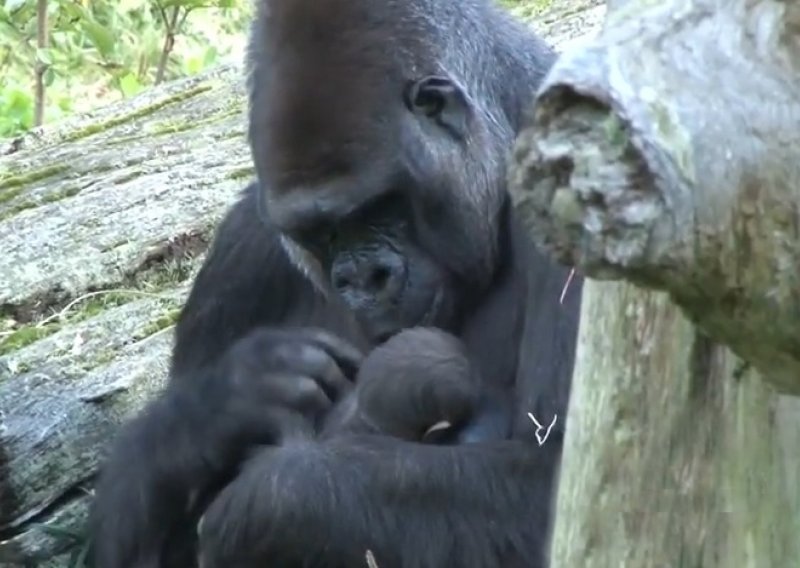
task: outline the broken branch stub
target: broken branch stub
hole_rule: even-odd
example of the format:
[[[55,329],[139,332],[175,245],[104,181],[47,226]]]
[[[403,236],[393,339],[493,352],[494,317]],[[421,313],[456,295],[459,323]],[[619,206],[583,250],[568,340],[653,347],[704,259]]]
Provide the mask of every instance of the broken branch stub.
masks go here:
[[[800,8],[789,2],[742,0],[677,0],[661,3],[627,2],[608,16],[603,33],[593,42],[562,54],[537,95],[529,126],[519,137],[511,160],[509,182],[514,199],[537,243],[594,279],[623,279],[668,292],[695,323],[759,368],[782,392],[800,393],[800,72]]]

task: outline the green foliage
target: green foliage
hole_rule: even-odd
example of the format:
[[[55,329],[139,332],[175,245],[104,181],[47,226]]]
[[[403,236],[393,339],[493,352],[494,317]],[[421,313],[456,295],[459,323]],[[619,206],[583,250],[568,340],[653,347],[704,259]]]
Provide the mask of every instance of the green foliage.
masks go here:
[[[218,62],[221,58],[241,50],[251,7],[250,0],[47,0],[48,47],[37,47],[37,0],[0,0],[0,138],[18,135],[34,126],[34,83],[37,67],[43,71],[42,81],[46,89],[44,122],[52,122],[70,113],[84,111],[116,99],[133,96],[162,79],[166,80],[198,73]]]
[[[510,10],[511,12],[524,19],[531,19],[536,17],[550,7],[556,0],[499,0],[499,3]]]
[[[29,89],[25,89],[17,83],[14,84],[4,85],[0,93],[0,136],[15,132],[28,130],[33,125],[33,108],[34,104],[32,91]]]

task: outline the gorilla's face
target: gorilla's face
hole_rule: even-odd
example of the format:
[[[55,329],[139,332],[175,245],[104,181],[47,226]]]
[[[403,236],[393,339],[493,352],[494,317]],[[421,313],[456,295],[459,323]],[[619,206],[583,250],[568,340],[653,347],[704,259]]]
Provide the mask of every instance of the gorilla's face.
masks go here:
[[[447,69],[441,55],[454,48],[444,38],[439,46],[420,40],[437,36],[430,22],[404,13],[387,19],[385,2],[375,13],[376,0],[272,0],[257,19],[250,51],[251,81],[251,143],[270,218],[280,230],[289,255],[322,289],[340,294],[372,339],[380,342],[403,328],[424,324],[453,330],[467,302],[483,292],[491,281],[497,262],[497,219],[503,198],[503,164],[508,134]],[[402,11],[406,3],[395,2],[393,10]],[[393,29],[393,22],[405,22],[402,29]]]

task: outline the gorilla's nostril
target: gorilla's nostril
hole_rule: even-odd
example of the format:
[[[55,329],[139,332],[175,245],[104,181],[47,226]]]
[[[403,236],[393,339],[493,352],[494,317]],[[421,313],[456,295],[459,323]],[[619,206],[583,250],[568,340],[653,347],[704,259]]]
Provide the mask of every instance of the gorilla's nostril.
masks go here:
[[[361,295],[374,296],[373,300],[384,299],[397,293],[403,282],[404,276],[403,258],[393,253],[389,254],[379,250],[368,255],[364,254],[360,256],[350,255],[350,257],[342,255],[334,261],[330,275],[330,283],[334,290],[343,295]]]
[[[333,284],[335,289],[339,290],[343,290],[350,287],[350,281],[345,277],[340,276],[335,278]]]
[[[374,290],[380,290],[386,287],[388,283],[391,273],[389,268],[381,266],[376,268],[373,272],[370,279],[370,287]]]

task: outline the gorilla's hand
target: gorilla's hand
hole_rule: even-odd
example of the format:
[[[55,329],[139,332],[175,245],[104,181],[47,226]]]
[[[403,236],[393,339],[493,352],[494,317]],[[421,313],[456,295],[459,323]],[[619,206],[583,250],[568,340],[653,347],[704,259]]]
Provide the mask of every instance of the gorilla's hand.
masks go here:
[[[267,328],[256,330],[239,341],[215,364],[188,374],[174,376],[164,394],[148,405],[147,410],[124,428],[102,472],[97,486],[92,515],[96,565],[111,568],[149,565],[192,566],[183,556],[192,552],[179,545],[193,540],[175,533],[193,526],[191,519],[255,447],[261,445],[282,445],[288,438],[313,437],[315,420],[351,385],[346,375],[354,375],[361,355],[348,344],[322,331],[312,330],[279,331]],[[173,560],[156,560],[163,553]]]
[[[323,330],[317,329],[282,330],[262,328],[239,340],[223,358],[221,372],[207,377],[209,382],[200,394],[209,406],[213,406],[206,419],[213,422],[214,441],[219,442],[229,451],[237,446],[281,443],[284,439],[310,434],[317,421],[324,417],[333,404],[352,388],[351,381],[359,367],[362,355],[355,347]]]
[[[467,358],[460,340],[438,329],[419,327],[403,331],[372,351],[362,365],[358,373],[355,390],[329,418],[325,426],[324,436],[329,437],[345,433],[373,433],[416,441],[423,440],[433,427],[447,424],[457,428],[471,418],[479,401],[480,383]]]

